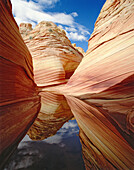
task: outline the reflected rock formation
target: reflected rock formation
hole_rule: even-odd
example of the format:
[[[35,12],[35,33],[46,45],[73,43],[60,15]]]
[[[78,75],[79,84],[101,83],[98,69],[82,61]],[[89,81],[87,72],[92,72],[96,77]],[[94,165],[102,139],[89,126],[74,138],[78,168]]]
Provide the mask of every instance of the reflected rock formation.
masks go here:
[[[56,94],[51,92],[42,92],[40,93],[41,97],[41,109],[35,121],[28,132],[29,133],[27,133],[32,140],[42,140],[50,136],[53,136],[62,126],[62,125],[73,117],[72,113],[68,105],[64,96],[60,94]]]
[[[26,46],[23,41],[21,36],[17,25],[13,17],[11,10],[11,4],[9,0],[0,0],[0,20],[1,18],[0,27],[0,83],[0,169],[4,164],[5,162],[16,147],[17,145],[24,136],[31,125],[37,116],[40,109],[40,97],[38,96],[38,92],[36,84],[34,83],[33,72],[32,58]]]
[[[6,159],[9,154],[13,151],[14,147],[23,137],[39,111],[40,105],[40,100],[38,93],[41,95],[41,100],[42,106],[37,118],[28,132],[28,135],[35,140],[43,139],[54,134],[62,125],[74,115],[78,123],[80,130],[80,136],[86,169],[134,169],[134,154],[133,148],[134,130],[134,36],[134,1],[124,0],[107,0],[102,9],[96,22],[94,31],[89,40],[88,49],[82,60],[82,54],[75,49],[67,38],[64,31],[51,22],[41,22],[32,30],[31,26],[26,24],[21,24],[20,31],[22,36],[32,55],[34,68],[34,72],[35,84],[33,78],[33,72],[31,56],[23,42],[15,22],[11,13],[11,5],[9,1],[0,1],[1,27],[2,32],[1,37],[1,79],[2,96],[1,97],[0,134],[0,146],[1,158]]]

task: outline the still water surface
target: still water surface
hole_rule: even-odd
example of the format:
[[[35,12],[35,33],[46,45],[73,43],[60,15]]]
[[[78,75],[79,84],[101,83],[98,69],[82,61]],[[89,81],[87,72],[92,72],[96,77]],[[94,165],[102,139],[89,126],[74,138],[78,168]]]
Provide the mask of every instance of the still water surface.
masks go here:
[[[77,124],[76,120],[69,120],[68,122],[64,124],[60,130],[53,136],[46,139],[42,141],[33,141],[26,135],[19,145],[13,156],[11,158],[9,162],[6,166],[4,170],[83,170],[85,169],[83,160],[82,156],[82,152],[81,145],[79,138],[79,128]]]

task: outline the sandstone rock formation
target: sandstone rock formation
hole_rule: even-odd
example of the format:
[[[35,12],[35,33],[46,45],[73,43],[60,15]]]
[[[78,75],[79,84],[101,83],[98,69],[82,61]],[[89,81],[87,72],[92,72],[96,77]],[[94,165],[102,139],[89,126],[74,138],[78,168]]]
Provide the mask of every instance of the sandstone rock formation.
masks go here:
[[[67,121],[73,116],[68,105],[64,96],[58,93],[59,85],[65,84],[70,76],[71,76],[79,64],[82,58],[82,54],[75,49],[71,44],[70,40],[66,36],[65,31],[59,27],[57,27],[54,23],[46,21],[41,21],[31,32],[26,31],[30,24],[20,24],[20,31],[22,36],[32,55],[34,64],[34,75],[35,81],[38,85],[41,97],[41,102],[42,104],[40,112],[38,116],[28,133],[31,139],[36,140],[40,140],[52,135],[56,133],[58,129],[60,129],[63,124]]]
[[[8,157],[13,151],[17,145],[24,136],[31,125],[35,119],[40,108],[40,98],[38,95],[37,87],[35,83],[34,84],[33,71],[32,58],[26,46],[23,41],[21,36],[17,25],[13,17],[11,10],[11,4],[9,0],[0,0],[0,16],[1,20],[0,25],[1,32],[0,33],[0,80],[0,137],[0,169],[8,158]]]
[[[133,139],[134,125],[134,58],[133,54],[134,44],[134,1],[124,0],[107,0],[96,22],[94,31],[89,41],[88,50],[80,63],[82,56],[71,44],[64,32],[54,24],[50,22],[42,22],[36,26],[34,30],[28,31],[23,28],[21,33],[32,55],[34,62],[34,73],[35,80],[39,87],[37,87],[33,80],[32,65],[31,57],[19,34],[17,26],[11,13],[11,5],[9,1],[0,0],[1,28],[2,32],[1,37],[1,62],[0,67],[2,95],[0,101],[1,101],[0,130],[0,141],[1,163],[5,161],[7,157],[13,150],[18,142],[22,139],[31,123],[35,118],[40,106],[38,94],[40,91],[42,106],[39,115],[28,133],[30,137],[36,140],[50,136],[60,128],[64,122],[71,118],[70,108],[74,115],[80,128],[80,137],[82,145],[84,161],[87,169],[133,169],[134,165]]]
[[[26,44],[32,55],[34,64],[34,71],[35,81],[38,85],[39,86],[45,86],[54,84],[58,84],[65,83],[65,79],[68,79],[73,73],[79,64],[82,58],[83,57],[81,53],[76,50],[71,44],[70,40],[66,37],[66,35],[65,31],[52,22],[46,21],[42,21],[31,31],[26,35],[21,32],[21,34]],[[20,30],[22,30],[24,25],[20,23]]]
[[[87,169],[93,168],[95,167],[101,169],[133,169],[134,165],[134,153],[132,147],[133,147],[134,117],[134,54],[133,56],[134,48],[134,1],[107,0],[96,22],[94,31],[89,41],[88,50],[80,64],[73,75],[70,79],[65,87],[61,89],[66,97],[73,113],[78,123],[80,128],[84,135],[79,136],[84,136],[82,140],[85,145],[89,150],[84,154],[86,158]]]
[[[21,23],[19,29],[19,31],[22,36],[22,37],[27,35],[32,29],[32,24],[28,23]]]
[[[74,42],[72,45],[72,46],[84,55],[85,53],[83,49],[84,48],[79,47],[78,48]]]

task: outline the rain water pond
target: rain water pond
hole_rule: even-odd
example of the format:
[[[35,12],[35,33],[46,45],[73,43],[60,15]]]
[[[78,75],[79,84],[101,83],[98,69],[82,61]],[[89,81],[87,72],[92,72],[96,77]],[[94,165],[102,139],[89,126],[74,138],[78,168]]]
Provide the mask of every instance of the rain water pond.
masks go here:
[[[77,124],[76,120],[69,120],[69,121],[65,123],[59,131],[53,136],[41,141],[32,141],[27,134],[20,143],[17,149],[10,159],[4,170],[83,170],[85,169],[84,164],[84,162],[82,156],[82,151],[81,144],[79,138],[79,128]]]

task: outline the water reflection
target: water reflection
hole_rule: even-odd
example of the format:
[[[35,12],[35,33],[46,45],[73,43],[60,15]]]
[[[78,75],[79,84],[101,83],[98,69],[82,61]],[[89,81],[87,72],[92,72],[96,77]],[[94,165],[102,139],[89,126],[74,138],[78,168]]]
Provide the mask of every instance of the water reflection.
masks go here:
[[[78,134],[79,134],[79,129],[76,120],[69,120],[68,122],[64,124],[60,130],[53,136],[41,141],[33,141],[27,136],[29,135],[25,136],[25,137],[19,145],[16,151],[10,160],[9,164],[8,164],[4,170],[16,170],[20,169],[31,170],[78,170],[85,170],[84,165],[82,157],[81,148],[81,146]]]
[[[45,91],[41,91],[41,98],[42,106],[37,118],[28,132],[29,138],[27,135],[19,145],[15,153],[7,166],[4,170],[22,170],[20,169],[29,170],[83,170],[86,166],[86,169],[117,169],[121,168],[126,169],[133,166],[133,153],[132,149],[117,130],[107,118],[103,114],[100,110],[90,105],[86,102],[75,97],[69,96],[64,97],[64,96],[53,91],[46,91],[46,88]],[[74,113],[76,120],[70,120]],[[76,119],[78,123],[77,126]]]
[[[38,116],[32,126],[28,132],[29,137],[33,140],[41,140],[45,139],[50,136],[54,135],[63,125],[66,122],[72,118],[73,116],[71,111],[64,96],[63,95],[52,92],[46,91],[44,91],[40,93],[41,97],[41,109],[38,115]]]
[[[23,140],[22,140],[14,154],[11,158],[8,164],[4,170],[18,170],[22,169],[27,170],[68,170],[81,170],[85,169],[83,160],[82,155],[81,146],[79,138],[79,129],[76,120],[70,120],[73,116],[71,111],[64,96],[55,92],[51,91],[46,91],[46,89],[40,92],[41,98],[41,109],[35,121],[29,130],[27,134]]]

